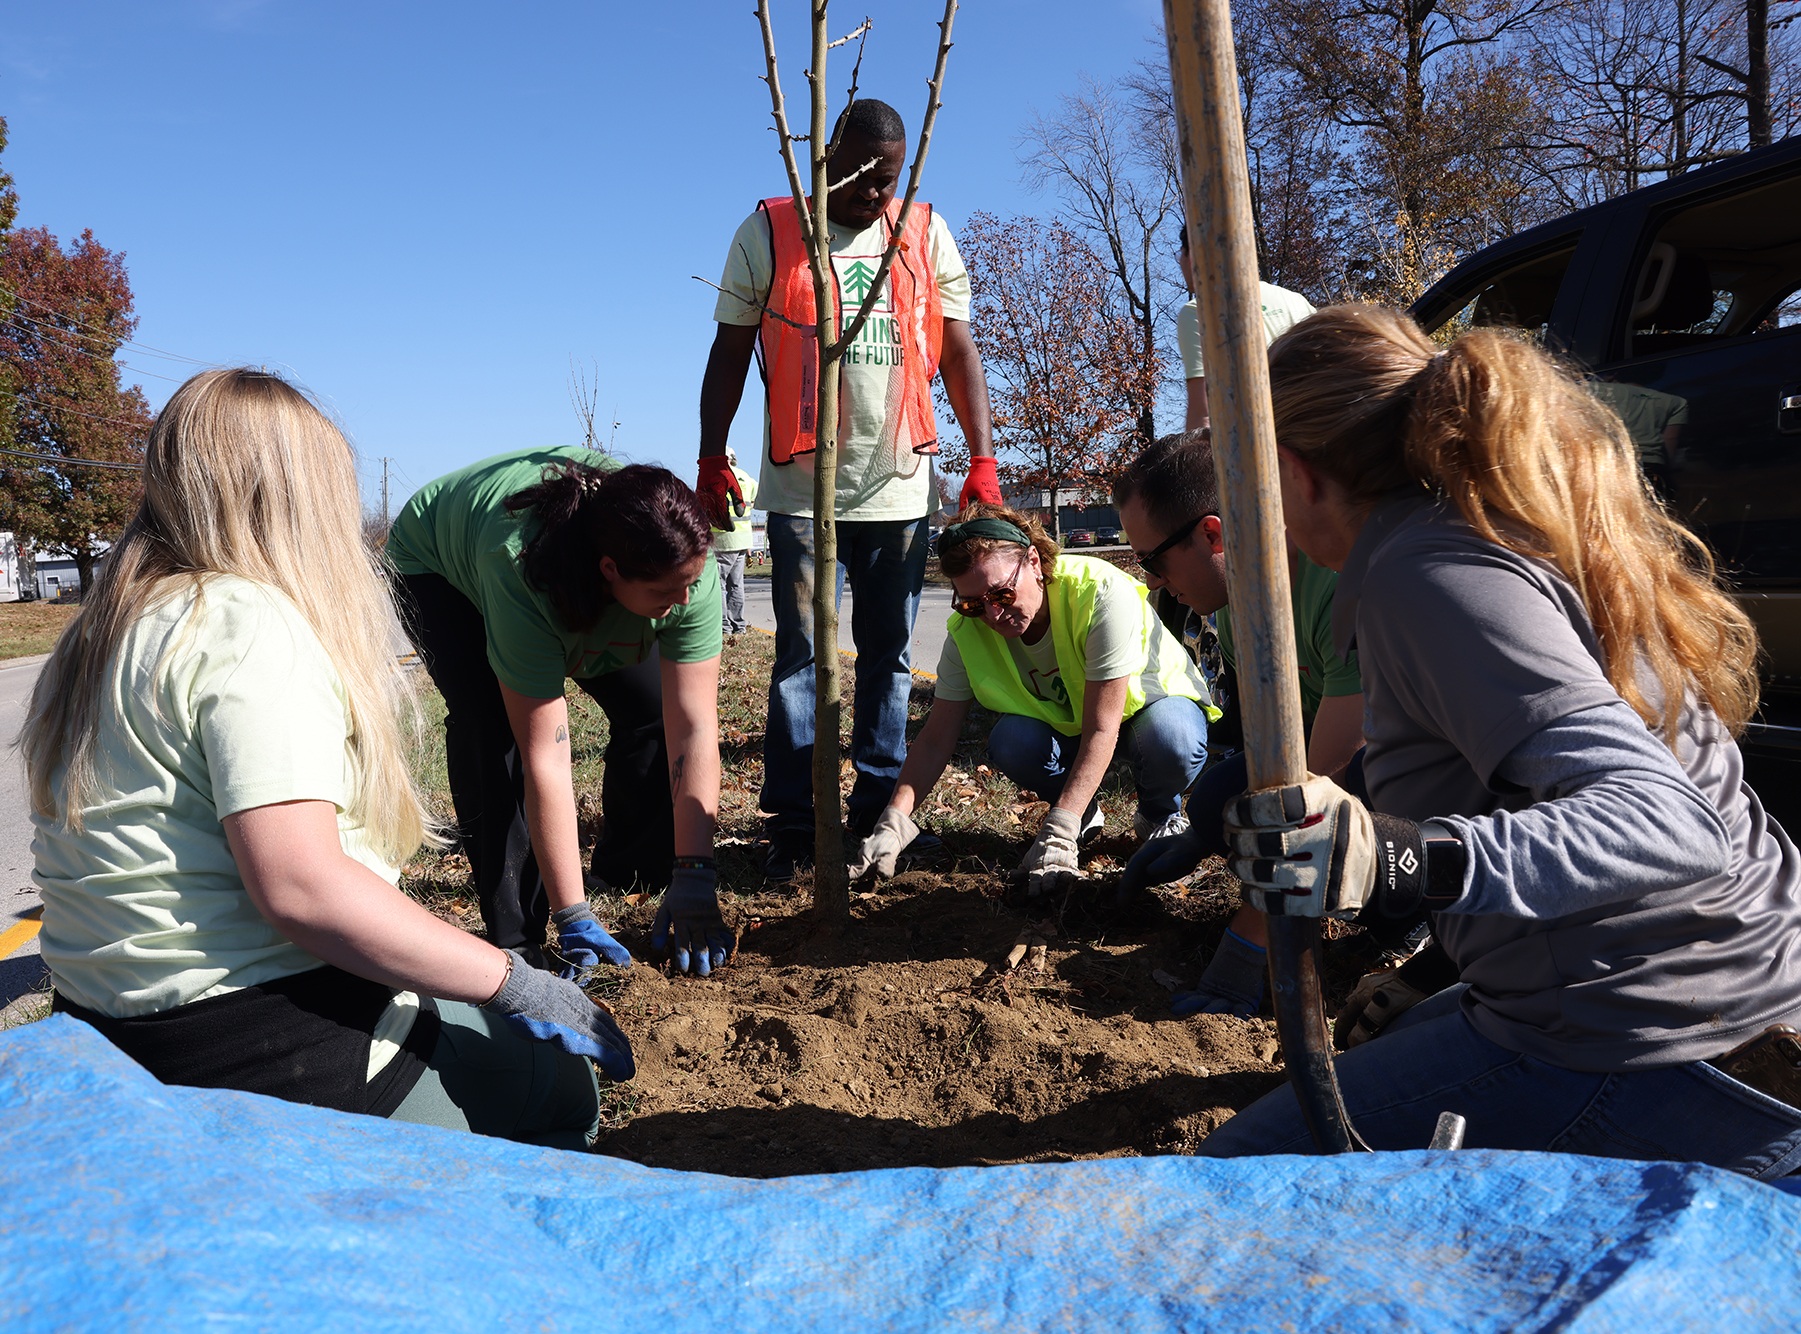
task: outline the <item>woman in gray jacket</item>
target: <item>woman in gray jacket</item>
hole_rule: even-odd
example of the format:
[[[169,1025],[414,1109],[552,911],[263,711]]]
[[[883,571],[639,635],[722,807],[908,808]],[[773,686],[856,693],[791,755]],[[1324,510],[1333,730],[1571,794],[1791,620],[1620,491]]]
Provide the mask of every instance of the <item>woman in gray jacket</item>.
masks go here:
[[[1467,1145],[1704,1162],[1766,1179],[1801,1169],[1801,1111],[1777,1061],[1766,1079],[1732,1057],[1745,1043],[1772,1052],[1772,1025],[1801,1022],[1801,858],[1745,782],[1736,736],[1757,706],[1756,637],[1747,616],[1717,586],[1709,553],[1649,495],[1620,421],[1540,350],[1498,331],[1474,330],[1442,351],[1404,315],[1372,307],[1335,307],[1300,323],[1271,348],[1271,369],[1286,524],[1297,547],[1340,575],[1333,611],[1339,651],[1358,650],[1365,698],[1367,808],[1325,778],[1242,797],[1226,805],[1234,871],[1265,906],[1399,920],[1427,915],[1459,982],[1394,1017],[1365,1012],[1363,1028],[1381,1033],[1338,1059],[1339,1077],[1354,1126],[1375,1149],[1424,1148],[1442,1110],[1468,1118]],[[1294,1095],[1283,1088],[1232,1119],[1203,1146],[1208,1155],[1310,1151]],[[1408,992],[1394,987],[1379,998],[1399,1011]]]

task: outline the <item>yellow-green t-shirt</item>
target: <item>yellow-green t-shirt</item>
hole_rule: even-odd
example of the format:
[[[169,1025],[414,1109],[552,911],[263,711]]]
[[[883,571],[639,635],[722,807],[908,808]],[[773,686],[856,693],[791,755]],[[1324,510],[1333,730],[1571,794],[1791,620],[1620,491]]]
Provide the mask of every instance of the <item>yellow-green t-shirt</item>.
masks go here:
[[[884,439],[892,355],[895,345],[891,284],[841,363],[840,439],[835,514],[841,520],[913,520],[936,508],[929,455],[913,454],[914,439]],[[774,262],[768,221],[759,209],[740,224],[728,254],[714,316],[718,323],[745,326],[759,325],[772,285]],[[777,466],[770,457],[768,417],[766,412],[759,506],[767,512],[807,518],[813,515],[814,456],[809,453]],[[860,301],[869,284],[863,276],[878,267],[887,242],[886,222],[880,220],[859,232],[833,224],[829,235],[833,262],[846,302]],[[945,319],[968,320],[970,289],[966,268],[948,227],[934,209],[928,229],[928,247]]]
[[[34,878],[45,902],[41,947],[58,991],[79,1005],[115,1018],[141,1016],[318,968],[322,962],[287,939],[261,916],[248,896],[222,829],[223,816],[298,799],[333,802],[344,852],[393,884],[399,872],[343,814],[354,790],[347,697],[335,668],[311,627],[282,593],[231,575],[207,578],[200,596],[185,583],[138,619],[109,667],[95,765],[101,791],[83,813],[85,832],[71,835],[57,820],[34,815]],[[419,1003],[409,992],[398,995],[405,1023],[393,1025],[394,1005],[378,1027],[378,1037],[401,1042]]]
[[[547,465],[570,460],[610,471],[620,462],[580,446],[522,450],[484,460],[427,484],[411,498],[394,522],[387,545],[388,561],[402,574],[439,574],[476,605],[485,620],[487,658],[502,683],[527,698],[549,699],[563,695],[565,677],[590,678],[646,661],[654,647],[667,662],[698,662],[719,656],[722,646],[722,602],[717,564],[709,559],[685,602],[658,620],[641,616],[615,603],[608,606],[593,629],[579,633],[561,625],[545,592],[530,585],[519,565],[519,555],[533,532],[530,515],[506,511],[505,499],[538,483]]]

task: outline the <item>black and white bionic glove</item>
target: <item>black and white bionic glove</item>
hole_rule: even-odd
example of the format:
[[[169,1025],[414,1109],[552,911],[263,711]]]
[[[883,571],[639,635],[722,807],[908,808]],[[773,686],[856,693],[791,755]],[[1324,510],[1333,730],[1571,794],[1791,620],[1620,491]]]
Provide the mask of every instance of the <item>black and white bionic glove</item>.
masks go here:
[[[1270,915],[1355,917],[1360,911],[1393,920],[1418,919],[1426,910],[1447,907],[1463,893],[1466,857],[1462,843],[1449,827],[1435,822],[1419,823],[1371,811],[1328,777],[1312,776],[1300,784],[1245,793],[1226,805],[1224,822],[1230,869],[1251,891],[1252,901]]]

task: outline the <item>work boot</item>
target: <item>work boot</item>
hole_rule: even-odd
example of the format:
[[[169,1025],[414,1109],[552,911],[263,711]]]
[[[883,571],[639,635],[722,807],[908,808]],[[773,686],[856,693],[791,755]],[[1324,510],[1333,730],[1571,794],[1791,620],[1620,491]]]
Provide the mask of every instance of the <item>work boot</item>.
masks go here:
[[[815,851],[814,832],[809,829],[786,829],[772,832],[764,863],[764,876],[769,882],[784,883],[793,880],[796,874],[813,866]]]

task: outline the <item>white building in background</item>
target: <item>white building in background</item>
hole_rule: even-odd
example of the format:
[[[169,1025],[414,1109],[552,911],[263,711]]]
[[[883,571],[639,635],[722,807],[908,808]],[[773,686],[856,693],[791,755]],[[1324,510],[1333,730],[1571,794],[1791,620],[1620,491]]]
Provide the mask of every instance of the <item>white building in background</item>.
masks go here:
[[[18,546],[15,536],[12,532],[0,532],[0,602],[18,601],[20,589]]]
[[[51,600],[66,589],[79,589],[80,581],[78,567],[73,557],[40,555],[36,562],[35,594],[39,599]],[[18,541],[12,532],[0,531],[0,603],[19,601],[21,594]],[[104,566],[104,553],[95,560],[96,573]]]

